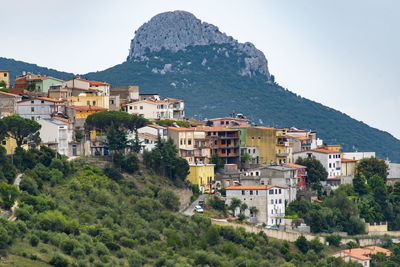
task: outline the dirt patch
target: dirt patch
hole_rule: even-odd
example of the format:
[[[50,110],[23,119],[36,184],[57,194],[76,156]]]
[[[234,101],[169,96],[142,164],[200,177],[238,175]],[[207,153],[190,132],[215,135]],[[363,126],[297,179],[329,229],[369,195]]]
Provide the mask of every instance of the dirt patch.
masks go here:
[[[176,195],[180,197],[180,208],[179,210],[181,211],[187,208],[190,204],[190,199],[192,195],[192,191],[190,189],[186,188],[175,188],[174,190]]]

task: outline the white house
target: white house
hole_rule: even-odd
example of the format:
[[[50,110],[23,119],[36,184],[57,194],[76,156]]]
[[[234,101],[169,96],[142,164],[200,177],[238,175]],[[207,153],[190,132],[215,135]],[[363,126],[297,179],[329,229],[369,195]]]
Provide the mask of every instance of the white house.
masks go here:
[[[367,158],[375,157],[375,152],[343,152],[343,158],[348,159],[354,160],[358,161],[362,159]]]
[[[85,79],[83,79],[79,76],[77,76],[77,77],[71,80],[66,81],[63,83],[63,87],[69,88],[73,88],[87,91],[94,90],[98,92],[98,95],[110,95],[110,84],[103,82],[94,81],[90,81]]]
[[[24,99],[18,102],[17,103],[17,112],[21,117],[29,119],[36,120],[43,118],[51,118],[52,115],[63,114],[65,114],[65,103],[61,100],[53,99],[45,97],[38,97],[33,99]]]
[[[147,99],[126,104],[126,111],[131,114],[135,114],[151,120],[160,119],[181,119],[185,117],[184,108],[184,101],[177,99],[167,98],[163,100],[151,100]]]
[[[331,151],[326,149],[322,149],[318,148],[318,149],[309,150],[296,153],[293,154],[294,160],[295,161],[299,158],[314,157],[321,162],[321,163],[324,167],[328,173],[328,179],[335,180],[335,179],[340,181],[341,173],[341,153],[339,152]]]
[[[154,135],[157,137],[159,134],[162,139],[167,139],[167,128],[156,124],[151,124],[138,129],[138,132],[141,133],[146,133]]]
[[[267,185],[241,185],[239,186],[231,186],[226,189],[226,204],[230,205],[233,197],[239,199],[242,203],[246,203],[248,207],[244,212],[251,222],[258,223],[264,223],[268,225],[279,225],[284,223],[285,209],[285,189],[279,186]],[[257,210],[256,214],[250,211],[250,207],[255,207]],[[235,209],[235,215],[239,214],[240,208]]]
[[[62,155],[68,155],[68,145],[73,139],[73,131],[66,119],[56,117],[51,119],[45,118],[38,119],[38,123],[42,126],[40,130],[40,135],[42,142],[50,147],[55,149]]]

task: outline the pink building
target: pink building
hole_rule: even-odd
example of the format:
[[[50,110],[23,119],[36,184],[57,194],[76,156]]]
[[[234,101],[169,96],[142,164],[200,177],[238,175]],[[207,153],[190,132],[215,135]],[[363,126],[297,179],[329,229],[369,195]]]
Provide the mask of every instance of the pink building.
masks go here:
[[[287,163],[286,166],[296,168],[297,170],[295,175],[297,179],[297,188],[300,190],[305,190],[306,188],[306,178],[307,174],[306,169],[307,167],[302,165],[291,163]]]
[[[249,120],[242,114],[237,114],[231,113],[233,114],[230,117],[216,118],[208,120],[210,121],[214,124],[211,126],[218,127],[223,127],[227,128],[238,127],[249,127],[250,125]]]

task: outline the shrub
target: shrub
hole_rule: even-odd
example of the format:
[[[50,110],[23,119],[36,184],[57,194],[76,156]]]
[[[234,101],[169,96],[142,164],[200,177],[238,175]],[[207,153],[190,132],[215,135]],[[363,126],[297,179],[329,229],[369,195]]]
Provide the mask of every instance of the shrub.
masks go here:
[[[123,175],[116,169],[111,167],[110,165],[106,165],[104,169],[104,172],[107,177],[113,180],[118,182],[123,179]]]
[[[121,166],[123,170],[131,174],[139,170],[139,160],[136,154],[132,153],[131,153],[122,161],[122,165]]]
[[[333,246],[338,247],[340,246],[340,244],[342,237],[339,235],[330,235],[326,237],[326,240],[329,244],[329,246]]]
[[[74,258],[80,258],[84,256],[85,254],[85,253],[84,249],[80,247],[75,247],[77,248],[74,248],[71,254]]]
[[[133,248],[133,247],[135,243],[136,242],[132,239],[127,237],[122,237],[120,240],[121,245],[125,247],[132,248]]]
[[[132,267],[142,266],[145,262],[145,261],[144,257],[140,255],[137,251],[134,251],[129,255],[128,260],[129,266]]]
[[[26,191],[30,194],[35,195],[37,194],[38,190],[38,186],[36,182],[32,177],[25,175],[22,178],[19,186],[21,190]]]
[[[175,193],[170,189],[163,188],[158,194],[158,197],[161,203],[168,209],[174,211],[178,211],[179,209],[180,204],[179,197],[175,195]]]
[[[38,236],[34,235],[32,235],[30,239],[30,244],[34,247],[35,247],[39,244],[39,240]]]
[[[97,253],[99,257],[103,255],[107,255],[109,254],[109,250],[108,249],[103,243],[99,242],[95,244],[96,253]]]
[[[69,255],[71,255],[72,251],[80,246],[79,242],[77,240],[68,238],[68,239],[63,240],[60,244],[60,246],[63,251],[64,252]]]
[[[49,264],[56,267],[65,267],[69,266],[69,261],[65,258],[59,254],[58,253],[54,255],[50,261]]]
[[[300,251],[304,254],[309,250],[309,246],[308,242],[304,236],[302,234],[295,242],[295,244]]]
[[[15,215],[19,220],[26,221],[31,219],[31,215],[27,209],[23,208],[19,208],[15,210]]]

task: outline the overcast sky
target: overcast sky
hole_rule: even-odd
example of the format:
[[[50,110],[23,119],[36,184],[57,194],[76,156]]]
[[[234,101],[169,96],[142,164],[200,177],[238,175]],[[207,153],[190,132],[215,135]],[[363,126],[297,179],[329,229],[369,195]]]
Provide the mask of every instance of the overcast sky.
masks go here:
[[[334,1],[310,0],[295,1],[283,0],[226,1],[204,0],[199,1],[181,0],[156,1],[116,0],[16,0],[2,2],[0,56],[24,61],[78,74],[104,69],[120,63],[126,59],[130,43],[136,29],[153,16],[161,12],[177,10],[187,10],[200,19],[215,25],[222,31],[242,42],[253,42],[257,48],[264,52],[269,62],[270,73],[274,74],[278,83],[296,93],[341,111],[376,128],[388,131],[396,137],[400,139],[400,94],[398,90],[400,82],[399,64],[400,60],[400,1],[392,0],[338,0]]]

